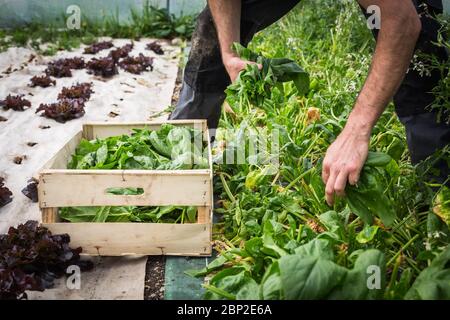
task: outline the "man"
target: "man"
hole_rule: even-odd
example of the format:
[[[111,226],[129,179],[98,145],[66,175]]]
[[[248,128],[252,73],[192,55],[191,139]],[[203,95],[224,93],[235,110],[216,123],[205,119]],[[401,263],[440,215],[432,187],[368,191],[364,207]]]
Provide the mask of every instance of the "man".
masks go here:
[[[381,11],[381,29],[374,32],[377,42],[369,74],[349,116],[345,128],[329,148],[324,159],[322,176],[326,187],[326,200],[331,205],[334,200],[334,195],[343,196],[347,182],[353,185],[357,183],[362,168],[367,157],[371,132],[380,116],[393,98],[397,114],[406,128],[408,144],[413,163],[417,163],[450,143],[450,127],[446,124],[437,122],[436,114],[425,109],[433,102],[434,97],[430,92],[440,79],[440,75],[434,71],[430,77],[424,78],[409,65],[416,48],[425,53],[431,53],[441,60],[448,59],[448,54],[444,49],[436,47],[433,43],[437,38],[439,26],[435,20],[423,13],[425,9],[434,14],[442,12],[442,0],[357,0],[364,11],[369,5],[377,5]],[[250,62],[240,59],[231,49],[232,42],[239,42],[246,46],[256,32],[265,28],[279,19],[293,8],[300,0],[209,0],[208,6],[199,16],[196,29],[192,41],[192,49],[185,70],[184,80],[179,102],[170,119],[190,119],[199,118],[208,119],[209,128],[216,128],[219,120],[222,104],[225,98],[224,90]],[[440,182],[444,182],[449,174],[448,164],[443,161],[438,164]]]

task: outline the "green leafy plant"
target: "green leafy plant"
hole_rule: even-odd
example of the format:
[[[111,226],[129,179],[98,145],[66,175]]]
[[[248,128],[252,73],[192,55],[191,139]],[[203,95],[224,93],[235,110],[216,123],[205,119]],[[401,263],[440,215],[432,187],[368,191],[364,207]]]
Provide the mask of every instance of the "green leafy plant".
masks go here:
[[[227,101],[233,109],[223,111],[213,150],[216,178],[214,187],[220,206],[214,210],[220,219],[215,225],[215,248],[218,257],[202,270],[188,270],[188,275],[205,277],[205,299],[412,299],[449,298],[447,291],[449,265],[445,253],[449,243],[449,227],[445,224],[446,194],[443,187],[427,180],[437,159],[433,157],[413,167],[409,161],[404,130],[391,105],[383,114],[373,130],[369,155],[357,186],[347,186],[346,197],[337,200],[332,209],[326,205],[320,165],[328,147],[342,131],[359,89],[363,84],[369,65],[374,42],[358,6],[351,2],[305,0],[280,22],[257,34],[247,48],[235,44],[235,51],[243,58],[265,66],[261,70],[255,65],[248,66],[227,90]],[[272,70],[279,65],[272,63],[278,58],[290,66],[299,63],[308,71],[311,80],[307,90],[299,90],[294,82],[295,71],[288,80]],[[250,153],[247,136],[255,136],[271,145],[270,134],[275,130],[279,134],[277,153],[264,152]],[[245,161],[232,163],[223,161],[228,156],[235,159],[239,153]],[[269,160],[275,156],[279,166],[272,167]],[[378,272],[378,280],[371,276]]]
[[[443,186],[441,190],[437,193],[434,203],[433,211],[436,215],[440,217],[443,222],[450,226],[450,188]]]
[[[233,106],[242,106],[244,101],[249,104],[261,108],[264,104],[265,97],[270,96],[270,91],[276,86],[281,87],[281,83],[293,81],[299,95],[303,95],[307,93],[309,89],[309,74],[301,68],[295,61],[284,58],[267,58],[257,54],[237,43],[233,43],[233,50],[242,58],[249,61],[255,62],[257,64],[248,64],[245,71],[241,72],[235,82],[226,89],[227,101]],[[261,69],[257,66],[261,64]]]
[[[450,247],[447,247],[440,255],[435,258],[429,267],[422,271],[406,294],[405,299],[435,300],[439,299],[443,299],[447,300],[450,299],[450,269],[448,265],[450,261]]]

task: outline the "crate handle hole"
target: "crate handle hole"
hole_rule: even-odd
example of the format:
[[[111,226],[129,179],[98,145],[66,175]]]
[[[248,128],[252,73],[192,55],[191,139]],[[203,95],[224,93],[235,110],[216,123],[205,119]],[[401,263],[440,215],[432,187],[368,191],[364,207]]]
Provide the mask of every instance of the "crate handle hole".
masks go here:
[[[130,196],[140,195],[144,194],[144,189],[142,188],[133,188],[127,187],[129,188],[108,188],[106,189],[106,193],[111,195]]]

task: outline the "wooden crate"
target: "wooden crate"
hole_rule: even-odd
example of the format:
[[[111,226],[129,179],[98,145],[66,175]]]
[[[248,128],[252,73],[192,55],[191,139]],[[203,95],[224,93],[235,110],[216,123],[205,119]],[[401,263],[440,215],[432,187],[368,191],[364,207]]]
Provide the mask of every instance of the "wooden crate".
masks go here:
[[[55,234],[68,233],[71,238],[71,247],[83,247],[83,254],[109,256],[134,255],[162,255],[207,256],[211,255],[211,228],[213,199],[212,182],[212,166],[210,140],[205,120],[176,120],[172,121],[137,123],[91,123],[83,125],[82,130],[69,140],[65,145],[44,167],[39,174],[39,204],[42,214],[42,223]],[[88,140],[131,133],[134,128],[158,129],[163,123],[200,128],[203,132],[203,138],[208,144],[210,169],[186,170],[67,170],[67,164],[83,137]],[[193,206],[198,207],[197,224],[133,223],[81,223],[61,222],[58,216],[58,207],[81,206],[163,206],[166,205]],[[112,195],[105,192],[109,188],[128,188],[142,188],[145,193],[138,195]]]

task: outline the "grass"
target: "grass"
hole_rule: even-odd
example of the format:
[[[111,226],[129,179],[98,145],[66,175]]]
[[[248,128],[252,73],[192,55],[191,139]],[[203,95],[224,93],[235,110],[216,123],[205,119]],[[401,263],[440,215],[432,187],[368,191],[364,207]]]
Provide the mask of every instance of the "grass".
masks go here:
[[[69,30],[65,28],[65,16],[61,13],[61,19],[50,24],[46,25],[34,22],[27,25],[12,29],[4,29],[0,30],[0,52],[4,51],[13,46],[29,46],[46,55],[53,55],[59,50],[70,50],[74,48],[78,48],[81,44],[90,44],[95,41],[98,37],[104,37],[138,39],[142,37],[169,38],[179,37],[185,39],[190,38],[194,28],[195,16],[191,15],[177,17],[169,13],[165,8],[157,8],[150,5],[146,2],[141,9],[131,8],[130,13],[131,17],[130,21],[126,23],[120,22],[118,12],[94,21],[83,16],[80,30]]]

